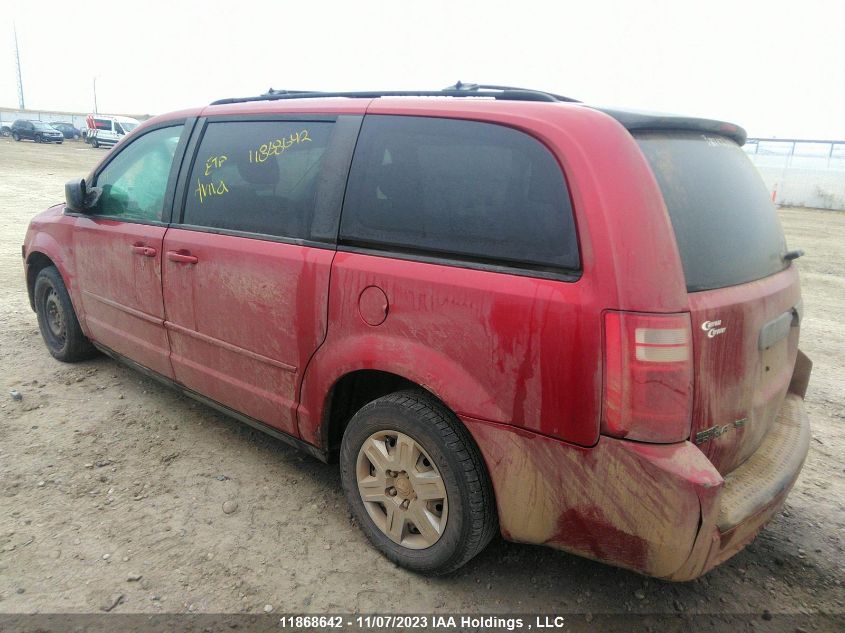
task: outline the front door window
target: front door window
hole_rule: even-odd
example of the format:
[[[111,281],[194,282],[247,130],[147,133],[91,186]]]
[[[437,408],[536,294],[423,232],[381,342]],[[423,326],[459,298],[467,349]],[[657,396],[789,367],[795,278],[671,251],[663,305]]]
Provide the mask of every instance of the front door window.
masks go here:
[[[119,218],[126,221],[161,222],[164,205],[164,200],[173,159],[183,127],[179,125],[151,131],[136,140],[111,161],[97,177],[95,185],[103,190],[95,214]]]

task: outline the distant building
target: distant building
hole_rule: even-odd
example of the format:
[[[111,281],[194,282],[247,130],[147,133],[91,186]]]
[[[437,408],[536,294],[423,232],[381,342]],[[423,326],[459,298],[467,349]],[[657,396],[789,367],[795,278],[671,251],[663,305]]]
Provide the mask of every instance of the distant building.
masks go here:
[[[771,139],[749,138],[744,148],[762,176],[774,203],[783,206],[795,206],[834,210],[845,210],[845,140]]]

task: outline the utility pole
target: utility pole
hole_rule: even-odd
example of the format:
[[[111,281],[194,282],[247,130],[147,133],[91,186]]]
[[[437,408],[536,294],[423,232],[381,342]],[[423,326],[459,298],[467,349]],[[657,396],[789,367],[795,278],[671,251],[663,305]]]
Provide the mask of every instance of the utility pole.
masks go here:
[[[15,23],[13,23],[13,28],[15,47],[17,83],[17,88],[19,104],[19,109],[24,110],[25,108],[25,103],[22,82],[22,76],[21,71],[19,49]]]
[[[98,112],[96,86],[97,78],[96,75],[93,79],[93,89],[94,103],[94,107],[93,111],[96,115]]]

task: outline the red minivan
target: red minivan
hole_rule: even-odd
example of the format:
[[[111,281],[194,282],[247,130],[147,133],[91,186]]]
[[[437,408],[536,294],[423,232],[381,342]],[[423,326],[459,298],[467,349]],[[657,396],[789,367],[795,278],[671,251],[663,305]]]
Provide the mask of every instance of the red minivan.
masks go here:
[[[339,460],[344,490],[358,523],[375,546],[394,562],[420,572],[447,573],[480,552],[498,530],[507,540],[551,546],[655,577],[692,580],[742,549],[779,509],[804,464],[810,433],[803,402],[812,364],[798,349],[802,305],[797,270],[764,185],[743,151],[744,130],[718,121],[597,109],[547,92],[460,84],[442,92],[304,93],[277,91],[152,118],[126,137],[85,180],[67,183],[66,200],[32,219],[23,248],[27,288],[48,350],[68,363],[101,351],[325,461]]]

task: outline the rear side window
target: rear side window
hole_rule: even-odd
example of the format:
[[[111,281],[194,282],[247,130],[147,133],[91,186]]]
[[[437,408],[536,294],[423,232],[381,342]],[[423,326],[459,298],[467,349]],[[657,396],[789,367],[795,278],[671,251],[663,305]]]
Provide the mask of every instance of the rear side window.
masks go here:
[[[560,166],[546,147],[525,133],[498,125],[460,120],[394,116],[366,116],[354,156],[341,222],[341,240],[346,244],[528,268],[576,270],[580,264],[569,196]]]
[[[724,137],[682,132],[636,133],[636,139],[658,181],[671,219],[684,269],[688,292],[726,287],[760,279],[783,270],[788,265],[783,259],[786,249],[783,233],[773,204],[759,174],[739,145]]]
[[[315,196],[323,158],[333,126],[332,122],[279,122],[255,121],[251,122],[212,122],[208,124],[197,153],[190,177],[183,222],[189,225],[297,239],[308,239],[315,203]]]

